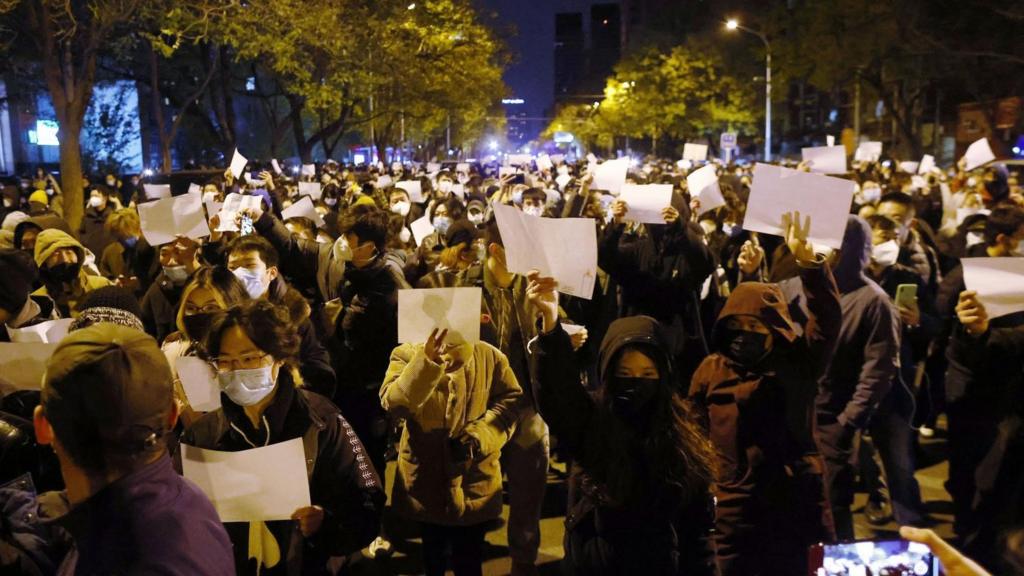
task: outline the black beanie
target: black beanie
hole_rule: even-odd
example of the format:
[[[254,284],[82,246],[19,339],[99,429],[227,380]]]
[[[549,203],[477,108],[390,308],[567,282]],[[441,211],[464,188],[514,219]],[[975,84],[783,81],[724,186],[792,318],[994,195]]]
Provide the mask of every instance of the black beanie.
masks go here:
[[[16,315],[21,311],[27,300],[32,287],[38,276],[38,269],[31,255],[25,251],[10,249],[0,250],[0,302],[0,308],[8,312],[12,315]]]
[[[143,324],[141,320],[142,312],[138,300],[130,290],[116,286],[106,286],[92,291],[87,294],[77,309],[79,316],[74,320],[69,328],[69,332],[100,322],[110,322],[143,331]]]

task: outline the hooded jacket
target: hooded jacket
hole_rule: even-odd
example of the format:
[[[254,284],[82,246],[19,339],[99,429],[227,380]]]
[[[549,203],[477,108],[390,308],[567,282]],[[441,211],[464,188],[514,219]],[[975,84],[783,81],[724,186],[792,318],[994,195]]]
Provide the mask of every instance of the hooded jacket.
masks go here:
[[[98,288],[111,285],[110,281],[103,277],[88,275],[84,269],[86,254],[84,247],[67,233],[57,229],[45,229],[37,236],[34,255],[37,266],[42,271],[48,258],[55,252],[62,248],[70,248],[76,252],[80,267],[77,278],[68,284],[55,283],[47,279],[45,273],[41,273],[44,285],[32,294],[50,296],[58,306],[63,316],[77,317],[77,306],[87,293]]]
[[[60,230],[70,235],[71,231],[66,221],[54,214],[40,214],[42,215],[33,216],[21,222],[15,227],[14,232],[13,246],[17,249],[21,249],[21,242],[26,230],[33,228],[39,231],[50,229],[55,229]]]
[[[79,237],[82,244],[94,254],[102,255],[107,246],[116,241],[114,237],[105,228],[106,219],[115,211],[112,199],[102,211],[89,205],[85,211],[79,232]]]
[[[651,441],[624,431],[627,425],[616,421],[605,402],[606,387],[620,353],[628,345],[644,346],[658,365],[661,378],[659,393],[652,402],[668,402],[676,388],[668,337],[656,319],[642,316],[619,319],[612,323],[601,344],[598,362],[599,385],[595,397],[588,394],[580,381],[569,336],[559,324],[549,333],[540,335],[531,344],[535,366],[533,390],[538,410],[574,463],[570,475],[564,561],[571,574],[714,574],[714,566],[709,537],[714,517],[714,506],[708,483],[685,487],[654,479],[650,453]],[[609,481],[625,468],[634,471],[632,497],[614,496]],[[651,431],[652,438],[663,435],[664,431]]]
[[[848,220],[839,260],[833,268],[841,294],[842,323],[838,339],[838,346],[827,371],[821,378],[817,402],[818,419],[823,424],[839,423],[852,428],[865,428],[874,412],[887,395],[898,372],[900,345],[900,320],[896,309],[883,289],[865,275],[864,271],[872,253],[871,229],[863,219],[851,215]]]

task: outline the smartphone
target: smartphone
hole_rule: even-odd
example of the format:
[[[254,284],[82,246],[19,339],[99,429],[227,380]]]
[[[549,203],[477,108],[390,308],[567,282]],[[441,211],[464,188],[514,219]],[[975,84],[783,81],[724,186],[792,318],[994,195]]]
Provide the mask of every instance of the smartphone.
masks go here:
[[[895,299],[895,303],[898,308],[912,308],[917,300],[917,284],[899,284],[897,288]]]
[[[881,574],[888,574],[902,576],[939,576],[939,562],[926,545],[901,539],[878,539],[832,544],[819,544],[811,546],[809,550],[809,576],[875,576]]]
[[[521,173],[517,173],[512,178],[509,183],[514,185],[519,184],[526,184],[525,174]]]
[[[254,228],[252,219],[248,214],[241,216],[240,230],[240,234],[243,236],[249,235],[254,232]]]

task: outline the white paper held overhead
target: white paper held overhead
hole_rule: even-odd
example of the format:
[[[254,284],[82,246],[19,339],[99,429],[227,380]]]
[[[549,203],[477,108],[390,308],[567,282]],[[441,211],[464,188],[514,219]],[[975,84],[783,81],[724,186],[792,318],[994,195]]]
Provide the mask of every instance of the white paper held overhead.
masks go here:
[[[242,155],[236,147],[229,168],[231,172],[236,180],[240,178],[248,162],[247,158]]]
[[[936,166],[934,157],[931,155],[925,154],[919,163],[917,172],[920,174],[925,174],[934,170]]]
[[[707,159],[708,145],[704,144],[688,143],[684,143],[683,159],[693,161],[704,161]]]
[[[988,318],[995,318],[1009,314],[1024,311],[1024,257],[979,257],[961,259],[966,289],[977,292],[979,299],[985,307]]]
[[[193,192],[180,196],[137,205],[143,236],[151,246],[159,246],[174,241],[176,234],[195,239],[211,235],[204,211],[201,192]]]
[[[235,232],[239,231],[238,227],[235,221],[237,214],[243,210],[255,210],[261,207],[262,198],[260,196],[244,195],[232,193],[226,197],[219,214],[220,226],[216,229],[219,231],[231,231]]]
[[[624,201],[629,205],[625,220],[650,224],[666,224],[661,210],[671,205],[672,184],[650,184],[646,185],[624,184],[621,189],[619,199]]]
[[[395,184],[395,187],[404,190],[408,193],[411,203],[421,203],[425,201],[422,192],[422,185],[420,180],[406,180],[404,181],[400,181]]]
[[[625,182],[629,164],[629,158],[624,157],[613,160],[609,160],[597,165],[594,175],[592,188],[598,190],[603,190],[617,196]]]
[[[286,219],[294,217],[304,217],[313,221],[317,228],[323,228],[325,223],[322,217],[315,209],[312,199],[308,196],[302,196],[290,206],[282,211],[282,217]]]
[[[476,343],[480,338],[481,289],[477,287],[462,288],[412,289],[398,290],[398,340],[402,343],[424,343],[435,328],[448,331],[446,341],[453,344]]]
[[[315,200],[319,200],[322,195],[321,183],[317,182],[298,182],[298,194],[301,195],[309,196]]]
[[[414,238],[416,245],[419,246],[425,238],[434,232],[434,228],[431,222],[428,213],[422,217],[410,223],[410,230]]]
[[[848,180],[759,163],[755,165],[752,184],[743,229],[781,236],[785,233],[781,223],[783,215],[792,212],[800,212],[801,219],[811,216],[809,241],[836,249],[841,247],[854,192],[854,183]]]
[[[691,197],[697,199],[699,203],[698,216],[726,204],[720,189],[716,167],[711,163],[693,172],[687,176],[687,184]]]
[[[965,170],[970,171],[985,165],[997,158],[991,148],[987,138],[981,138],[970,145],[967,149],[964,155],[965,161]]]
[[[146,200],[155,200],[169,198],[173,195],[169,184],[154,184],[144,183],[144,193]]]
[[[827,146],[825,147],[810,147],[802,149],[802,159],[808,166],[811,172],[826,174],[844,174],[847,172],[846,157],[846,151],[844,147],[840,146]]]

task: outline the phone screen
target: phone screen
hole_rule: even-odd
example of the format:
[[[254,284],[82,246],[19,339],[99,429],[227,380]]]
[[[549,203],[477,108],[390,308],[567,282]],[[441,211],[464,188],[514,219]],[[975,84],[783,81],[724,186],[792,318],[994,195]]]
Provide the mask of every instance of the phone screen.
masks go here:
[[[250,216],[244,214],[241,219],[240,234],[243,236],[252,234],[254,230],[253,222]]]
[[[811,567],[810,574],[814,576],[875,576],[879,575],[904,576],[939,576],[938,561],[926,545],[899,539],[891,540],[874,540],[811,546]]]

